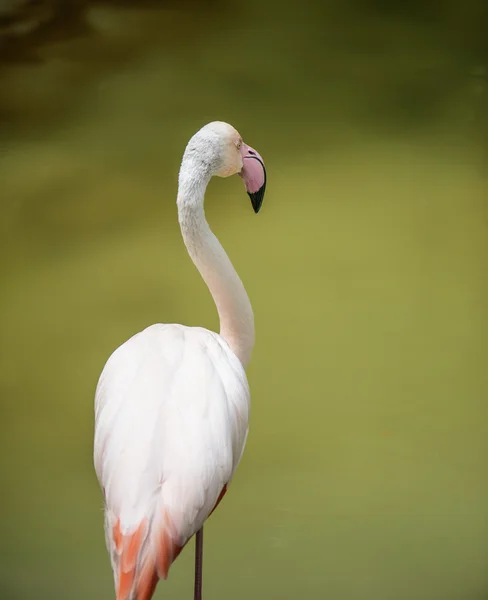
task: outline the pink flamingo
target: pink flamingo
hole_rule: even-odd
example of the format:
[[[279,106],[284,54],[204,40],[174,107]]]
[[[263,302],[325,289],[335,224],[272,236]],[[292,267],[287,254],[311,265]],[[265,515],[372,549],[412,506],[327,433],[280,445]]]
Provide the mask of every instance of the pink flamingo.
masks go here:
[[[105,498],[105,535],[114,575],[117,600],[150,600],[159,579],[166,579],[171,565],[191,537],[196,533],[195,574],[195,600],[201,600],[203,525],[223,497],[241,459],[247,438],[250,406],[250,395],[245,369],[250,359],[255,337],[253,311],[246,291],[230,260],[204,218],[204,195],[211,177],[239,174],[242,178],[256,214],[262,205],[266,184],[266,173],[262,157],[244,142],[234,127],[222,122],[213,122],[200,129],[188,142],[180,168],[177,201],[179,224],[188,253],[212,294],[220,318],[220,335],[203,328],[172,324],[155,324],[130,338],[110,356],[100,377],[96,391],[94,456],[95,470]]]

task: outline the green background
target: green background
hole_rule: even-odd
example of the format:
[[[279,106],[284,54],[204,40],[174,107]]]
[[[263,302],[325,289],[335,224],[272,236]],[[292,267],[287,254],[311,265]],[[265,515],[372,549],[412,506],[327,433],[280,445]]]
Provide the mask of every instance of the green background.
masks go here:
[[[255,217],[239,178],[211,181],[206,200],[207,216],[246,285],[256,315],[257,343],[248,374],[252,392],[252,419],[246,452],[229,493],[206,527],[204,593],[211,599],[480,600],[488,597],[487,357],[488,321],[487,11],[482,2],[412,2],[406,10],[384,2],[262,3],[255,1],[195,4],[77,2],[58,19],[56,3],[40,2],[44,25],[27,35],[12,35],[6,21],[0,63],[0,251],[0,406],[1,524],[0,599],[9,600],[113,598],[113,582],[103,537],[102,500],[92,466],[93,398],[98,375],[110,353],[131,335],[156,321],[218,327],[215,309],[204,285],[187,256],[177,224],[175,199],[178,165],[187,140],[202,124],[215,119],[231,122],[266,161],[269,186],[262,211]],[[157,591],[156,598],[191,598],[194,545],[190,543]]]

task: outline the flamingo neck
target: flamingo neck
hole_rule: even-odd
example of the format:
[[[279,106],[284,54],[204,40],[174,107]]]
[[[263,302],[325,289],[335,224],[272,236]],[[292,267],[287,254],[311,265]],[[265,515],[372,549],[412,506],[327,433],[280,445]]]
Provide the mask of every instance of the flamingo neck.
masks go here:
[[[204,198],[206,189],[211,177],[207,169],[191,161],[184,160],[180,169],[177,202],[179,222],[184,242],[191,258],[206,284],[214,300],[220,320],[220,333],[244,367],[249,363],[255,339],[254,318],[251,304],[243,284],[221,244],[211,230],[205,217],[204,206]]]

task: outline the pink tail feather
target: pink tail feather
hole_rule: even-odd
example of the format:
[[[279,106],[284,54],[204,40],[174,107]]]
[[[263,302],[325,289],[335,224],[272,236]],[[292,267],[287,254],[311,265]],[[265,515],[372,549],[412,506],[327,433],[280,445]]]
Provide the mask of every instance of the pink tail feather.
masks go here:
[[[166,579],[171,565],[183,549],[175,541],[174,528],[165,511],[162,518],[155,522],[148,532],[147,521],[143,520],[133,533],[124,535],[120,528],[120,521],[116,522],[112,532],[112,538],[119,558],[118,568],[117,600],[151,600],[159,579]]]

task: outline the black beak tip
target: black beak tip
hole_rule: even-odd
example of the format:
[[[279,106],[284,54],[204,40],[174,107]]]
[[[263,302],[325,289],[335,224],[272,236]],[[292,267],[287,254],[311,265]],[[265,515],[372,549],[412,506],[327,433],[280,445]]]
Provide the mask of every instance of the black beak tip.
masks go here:
[[[261,208],[263,203],[266,186],[266,182],[257,192],[251,193],[248,192],[254,212],[257,214]]]

